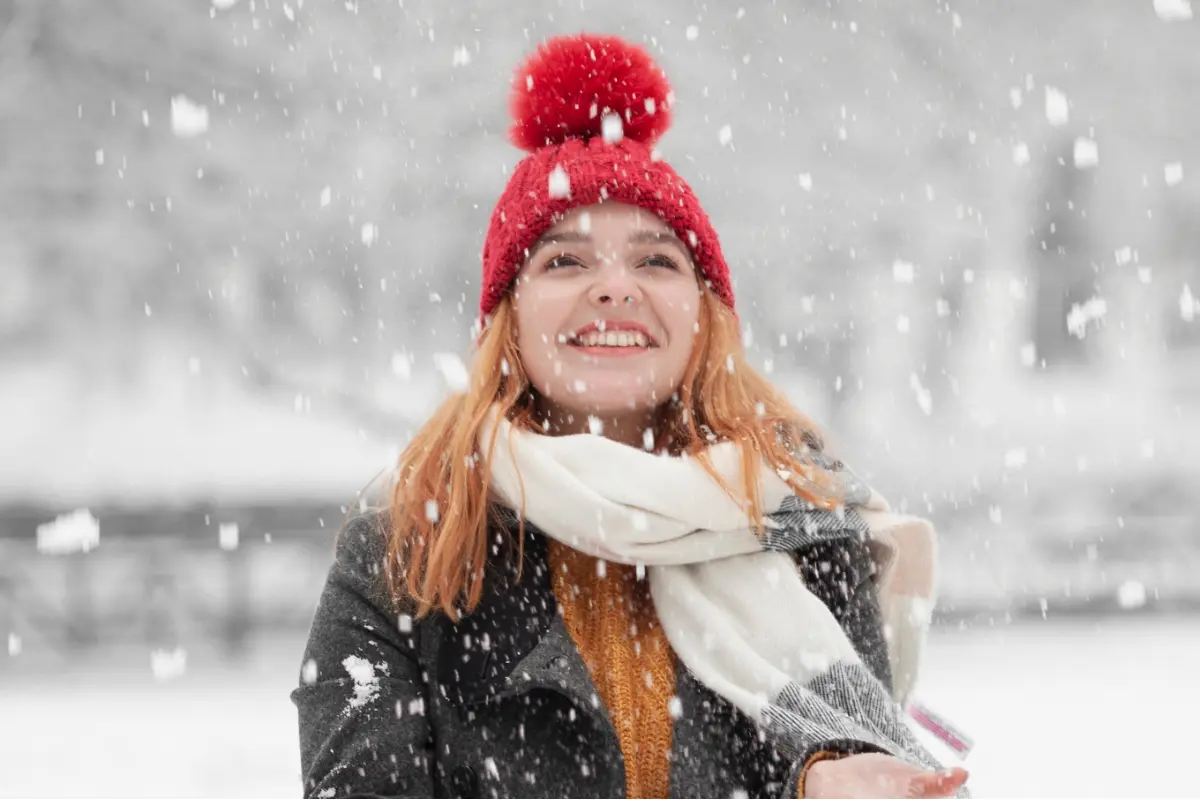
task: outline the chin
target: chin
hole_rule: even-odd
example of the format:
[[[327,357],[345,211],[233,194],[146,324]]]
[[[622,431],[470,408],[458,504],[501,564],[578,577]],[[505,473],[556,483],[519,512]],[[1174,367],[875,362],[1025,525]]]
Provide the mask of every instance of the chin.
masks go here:
[[[587,392],[570,395],[570,404],[585,409],[587,413],[599,416],[615,416],[633,413],[646,413],[652,411],[670,396],[670,392],[655,392],[654,388],[644,385],[636,385],[631,381],[615,381],[601,379],[587,385]]]

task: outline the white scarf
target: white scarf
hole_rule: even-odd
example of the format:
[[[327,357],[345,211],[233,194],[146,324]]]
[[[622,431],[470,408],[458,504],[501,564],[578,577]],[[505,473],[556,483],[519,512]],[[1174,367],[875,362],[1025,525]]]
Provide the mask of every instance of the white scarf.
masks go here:
[[[766,529],[760,537],[745,509],[724,491],[695,458],[659,456],[591,434],[550,437],[516,429],[507,419],[500,419],[490,471],[493,491],[546,535],[597,558],[645,566],[656,611],[672,648],[695,677],[763,727],[784,750],[800,756],[822,742],[851,739],[927,766],[936,763],[914,740],[899,714],[913,688],[933,600],[934,531],[927,521],[891,513],[883,497],[861,485],[848,471],[838,476],[848,495],[858,494],[859,502],[833,514],[800,502],[786,482],[765,463],[758,477],[762,507],[768,512]],[[788,551],[816,536],[847,528],[870,534],[868,545],[881,570],[875,579],[884,619],[894,686],[885,689],[863,664],[833,614],[805,586]],[[731,488],[743,486],[739,448],[723,442],[706,450],[712,465]],[[494,412],[480,439],[486,454],[498,413]]]

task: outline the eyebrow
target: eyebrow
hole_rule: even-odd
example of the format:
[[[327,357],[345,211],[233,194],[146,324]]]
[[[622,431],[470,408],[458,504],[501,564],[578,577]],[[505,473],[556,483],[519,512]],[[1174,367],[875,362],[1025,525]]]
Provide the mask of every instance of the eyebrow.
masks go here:
[[[640,230],[630,235],[628,239],[629,244],[651,244],[663,242],[677,245],[687,253],[687,250],[677,236],[672,231],[662,231]]]
[[[528,251],[527,258],[530,258],[545,246],[558,243],[590,243],[594,240],[589,234],[574,230],[570,230],[557,233],[548,234],[539,239]],[[690,253],[677,236],[671,231],[638,230],[631,234],[626,241],[630,244],[646,244],[667,243],[677,245],[684,253]]]

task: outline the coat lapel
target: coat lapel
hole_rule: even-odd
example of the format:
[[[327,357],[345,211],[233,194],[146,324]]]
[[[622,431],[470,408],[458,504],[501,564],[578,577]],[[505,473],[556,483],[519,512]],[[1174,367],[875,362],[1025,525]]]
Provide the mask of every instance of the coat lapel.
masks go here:
[[[586,711],[603,714],[591,676],[558,611],[558,603],[550,584],[545,536],[527,522],[524,561],[519,579],[514,559],[496,558],[478,607],[455,624],[445,617],[441,618],[440,644],[437,660],[437,678],[445,694],[466,706],[521,694],[540,687],[562,693]],[[516,538],[516,519],[506,518],[510,530],[498,529],[497,543],[503,545]]]

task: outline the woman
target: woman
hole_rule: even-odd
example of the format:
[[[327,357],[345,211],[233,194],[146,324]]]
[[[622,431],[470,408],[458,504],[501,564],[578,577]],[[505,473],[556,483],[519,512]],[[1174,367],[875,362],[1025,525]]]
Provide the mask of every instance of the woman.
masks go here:
[[[583,35],[549,40],[519,70],[513,89],[514,142],[530,153],[515,171],[492,216],[483,254],[482,326],[468,390],[447,400],[402,454],[386,508],[358,515],[346,525],[312,628],[298,690],[304,787],[307,796],[946,796],[962,789],[965,771],[941,771],[900,720],[922,636],[918,615],[932,588],[932,539],[927,523],[890,514],[882,500],[825,455],[813,425],[747,364],[742,352],[731,281],[715,232],[691,190],[650,148],[669,123],[669,88],[645,52],[616,38]]]

